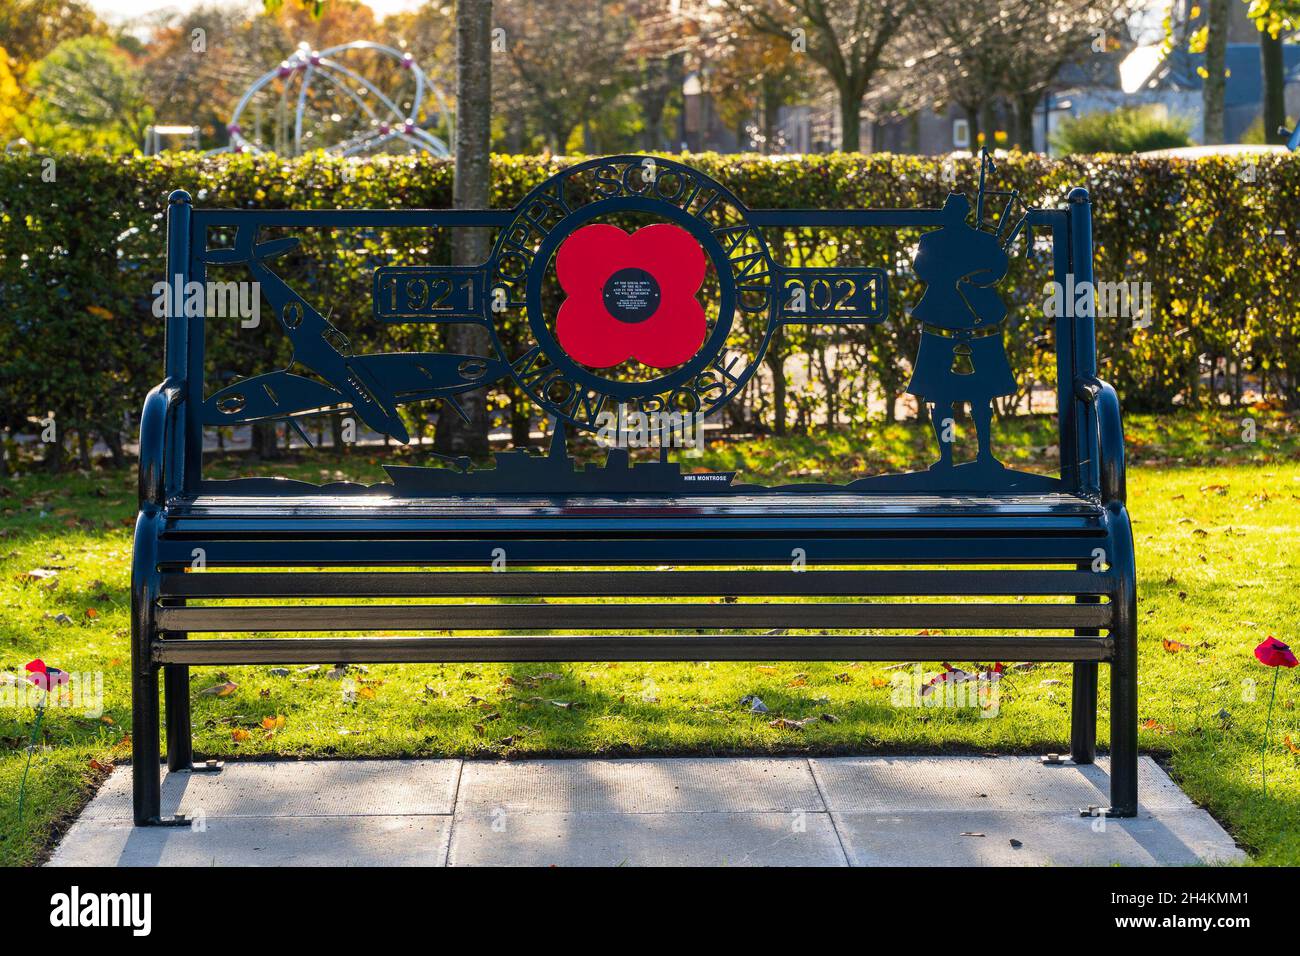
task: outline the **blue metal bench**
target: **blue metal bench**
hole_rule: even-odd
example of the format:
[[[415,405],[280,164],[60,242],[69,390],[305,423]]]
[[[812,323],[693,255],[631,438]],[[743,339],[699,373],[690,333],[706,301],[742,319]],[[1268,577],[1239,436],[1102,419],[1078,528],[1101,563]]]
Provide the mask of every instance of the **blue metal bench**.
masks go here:
[[[1099,812],[1130,817],[1138,807],[1135,579],[1119,402],[1097,375],[1092,310],[1056,316],[1060,473],[1041,476],[1005,467],[992,455],[989,400],[1007,391],[1003,306],[995,288],[1020,233],[1050,239],[1054,281],[1072,289],[1092,280],[1090,198],[1076,187],[1063,208],[1019,208],[1017,196],[986,191],[983,166],[973,225],[968,200],[954,193],[941,209],[754,210],[697,170],[660,158],[627,156],[585,162],[557,174],[511,210],[198,210],[181,190],[168,199],[168,276],[203,283],[210,265],[247,268],[294,347],[294,364],[211,390],[205,384],[204,317],[173,309],[167,319],[167,376],[144,403],[133,571],[133,766],[135,823],[161,824],[159,671],[164,677],[168,769],[192,770],[189,666],[281,663],[686,660],[1038,661],[1074,664],[1070,753],[1076,763],[1094,762],[1098,663],[1110,664],[1111,807]],[[774,332],[790,323],[880,323],[891,311],[888,269],[860,266],[797,268],[778,261],[763,236],[775,228],[922,229],[913,267],[928,288],[911,312],[921,340],[910,389],[933,419],[940,460],[926,472],[862,477],[848,484],[741,485],[728,473],[686,474],[668,455],[635,464],[617,447],[602,467],[575,468],[567,440],[614,410],[716,412],[746,384]],[[345,412],[401,442],[409,438],[397,407],[484,386],[507,375],[556,423],[549,455],[499,452],[495,468],[389,465],[390,485],[314,484],[270,478],[211,480],[201,470],[205,427]],[[356,354],[334,324],[274,270],[296,240],[269,230],[492,227],[497,243],[483,266],[378,266],[374,272],[376,322],[472,322],[488,330],[492,355]],[[953,404],[969,404],[979,435],[979,458],[956,465],[945,433]],[[198,638],[194,635],[294,631],[341,633],[359,636]],[[763,330],[747,355],[731,333],[744,320]],[[638,598],[622,604],[544,602],[546,597]],[[995,226],[985,225],[985,202],[996,194],[1006,200]],[[702,304],[696,275],[712,269],[716,282]],[[567,297],[557,312],[543,285],[558,281]],[[451,631],[453,636],[363,636],[392,631]],[[346,597],[384,600],[344,607],[319,601]],[[630,234],[616,225],[631,218],[655,223]],[[410,603],[426,597],[465,598],[456,604]],[[866,601],[782,601],[810,597],[870,598]],[[713,603],[642,599],[713,596]],[[526,331],[502,340],[507,318]],[[502,555],[510,571],[484,573]]]

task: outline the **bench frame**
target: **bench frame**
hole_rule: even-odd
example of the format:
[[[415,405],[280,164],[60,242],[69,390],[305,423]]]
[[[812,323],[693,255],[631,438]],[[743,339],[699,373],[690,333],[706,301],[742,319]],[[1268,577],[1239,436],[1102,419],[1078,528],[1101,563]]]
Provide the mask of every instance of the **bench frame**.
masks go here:
[[[509,661],[826,660],[898,661],[993,660],[1073,663],[1070,756],[1078,765],[1095,762],[1098,663],[1110,664],[1111,806],[1084,812],[1133,817],[1137,810],[1137,715],[1136,574],[1126,497],[1123,435],[1117,394],[1097,376],[1093,318],[1089,315],[1057,318],[1061,487],[1097,508],[1088,535],[1059,535],[1053,522],[1031,516],[1008,522],[999,534],[943,529],[949,517],[969,512],[973,502],[950,494],[928,511],[938,530],[918,530],[918,514],[888,522],[854,518],[852,509],[819,525],[762,511],[696,526],[615,517],[566,526],[563,520],[431,517],[408,536],[378,530],[346,532],[329,515],[300,521],[295,532],[253,534],[254,523],[226,522],[209,534],[176,528],[202,484],[203,318],[167,317],[167,378],[147,395],[141,421],[139,496],[132,575],[133,799],[136,825],[182,823],[161,816],[159,673],[166,699],[166,761],[170,772],[195,770],[191,742],[189,666],[282,663]],[[624,605],[622,624],[610,625],[591,604],[532,605],[362,605],[357,628],[467,630],[573,628],[570,635],[187,640],[190,633],[208,631],[324,630],[339,608],[186,606],[204,597],[657,596],[746,596],[1073,596],[1075,604],[690,604]],[[241,221],[268,224],[506,226],[512,211],[306,211],[195,210],[187,193],[169,196],[167,275],[203,280],[202,242],[209,226]],[[1054,277],[1062,286],[1092,281],[1091,210],[1086,190],[1075,188],[1062,209],[1030,209],[1027,222],[1052,235]],[[582,632],[612,627],[1005,628],[1007,636],[600,636]],[[568,572],[310,572],[295,567],[350,566],[485,566],[494,547],[509,545],[511,565],[564,565]],[[912,226],[937,223],[937,210],[803,211],[809,225]],[[809,573],[768,570],[614,571],[582,570],[614,565],[729,565],[789,565],[792,545],[807,547]],[[814,566],[1028,564],[1027,570],[813,570]],[[276,572],[184,574],[196,541],[210,548],[208,566],[280,568]],[[751,210],[752,222],[773,225],[791,221],[789,211]],[[294,508],[269,495],[263,513],[296,522]],[[1039,637],[1017,632],[1037,628],[1064,630],[1067,636]],[[1004,512],[995,494],[980,499],[994,515]],[[1105,568],[1096,571],[1095,547],[1105,551]],[[801,501],[817,495],[784,492]]]

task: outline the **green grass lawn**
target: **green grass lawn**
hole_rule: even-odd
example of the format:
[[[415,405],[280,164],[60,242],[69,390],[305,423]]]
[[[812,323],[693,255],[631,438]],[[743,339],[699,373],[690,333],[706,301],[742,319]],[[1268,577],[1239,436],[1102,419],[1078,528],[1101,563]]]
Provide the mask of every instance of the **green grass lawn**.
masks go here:
[[[270,754],[320,756],[874,752],[1035,752],[1066,749],[1069,720],[1069,666],[1047,665],[1008,672],[996,717],[981,717],[977,709],[893,707],[890,669],[878,664],[578,664],[374,666],[339,679],[326,667],[275,676],[268,667],[192,670],[196,753],[225,758]],[[1239,414],[1130,417],[1130,506],[1134,515],[1139,577],[1141,751],[1159,756],[1192,798],[1212,811],[1261,864],[1300,864],[1300,672],[1282,671],[1267,750],[1268,793],[1261,792],[1260,755],[1271,673],[1250,652],[1269,633],[1300,648],[1300,568],[1295,556],[1300,513],[1300,431],[1282,416],[1257,413],[1257,442],[1242,442]],[[0,484],[0,671],[22,679],[24,663],[37,656],[69,672],[103,672],[103,716],[69,708],[50,709],[28,779],[24,819],[16,809],[34,712],[7,699],[0,711],[0,863],[38,863],[114,762],[129,756],[129,572],[135,475],[96,472],[55,478],[33,475]],[[924,465],[929,435],[914,422],[825,437],[765,439],[711,449],[702,464],[740,469],[743,481],[817,472],[828,481],[866,470]],[[1050,467],[1043,450],[1054,438],[1050,420],[1003,422],[1002,443],[1012,461]],[[312,478],[322,471],[375,479],[375,463],[363,454],[325,463],[279,466],[282,473]],[[831,714],[798,730],[772,727],[774,717],[797,718]],[[1099,735],[1104,748],[1107,734],[1107,668],[1103,667]],[[737,702],[750,693],[762,697],[771,713],[754,716]],[[224,696],[200,692],[228,681],[236,688]],[[215,467],[231,475],[251,469],[240,461]],[[41,581],[26,579],[33,568],[57,572]]]

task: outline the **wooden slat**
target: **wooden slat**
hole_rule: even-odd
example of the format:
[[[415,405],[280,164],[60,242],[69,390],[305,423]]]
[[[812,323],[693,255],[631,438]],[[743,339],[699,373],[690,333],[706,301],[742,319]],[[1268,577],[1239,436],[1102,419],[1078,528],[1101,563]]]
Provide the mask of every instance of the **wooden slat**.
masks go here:
[[[154,662],[205,665],[292,663],[386,663],[606,661],[656,661],[701,660],[719,661],[818,660],[924,661],[958,660],[1001,661],[1103,661],[1111,659],[1114,645],[1109,638],[1093,637],[784,637],[581,636],[481,637],[477,638],[381,637],[312,639],[168,640],[154,642],[152,654]]]
[[[678,603],[668,604],[625,604],[333,605],[161,607],[156,610],[158,629],[177,632],[252,631],[424,630],[575,629],[586,630],[696,628],[1003,628],[1106,628],[1111,622],[1111,605],[1026,603],[979,604],[857,603],[761,604]]]
[[[731,570],[723,571],[459,572],[287,572],[167,573],[162,576],[162,596],[200,598],[496,596],[501,597],[554,596],[558,597],[607,596],[642,597],[681,596],[1013,596],[1107,594],[1113,589],[1112,575],[1085,571],[1018,570],[926,571],[755,571]]]

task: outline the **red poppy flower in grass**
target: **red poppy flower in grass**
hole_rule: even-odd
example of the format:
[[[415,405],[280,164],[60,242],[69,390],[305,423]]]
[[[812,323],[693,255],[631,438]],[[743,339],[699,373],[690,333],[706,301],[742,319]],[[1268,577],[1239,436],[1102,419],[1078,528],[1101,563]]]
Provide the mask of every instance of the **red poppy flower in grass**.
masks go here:
[[[1270,635],[1254,649],[1255,656],[1263,664],[1274,668],[1274,675],[1266,717],[1266,726],[1264,738],[1261,748],[1261,773],[1264,793],[1267,794],[1267,780],[1265,759],[1271,732],[1271,718],[1280,668],[1284,667],[1293,668],[1297,666],[1297,658],[1287,644]]]
[[[1269,636],[1254,649],[1255,656],[1262,663],[1271,667],[1296,667],[1298,662],[1296,657],[1287,644],[1273,637]]]
[[[698,243],[686,230],[669,223],[649,225],[630,234],[610,224],[592,224],[579,229],[562,244],[556,258],[557,279],[567,296],[557,315],[556,334],[563,349],[579,363],[595,368],[609,368],[632,358],[654,368],[669,368],[685,362],[697,352],[708,330],[704,309],[695,297],[705,277],[706,259]]]
[[[29,672],[29,681],[38,687],[48,692],[51,688],[63,685],[69,682],[69,674],[54,667],[49,667],[40,659],[35,659],[25,664],[25,670]]]

